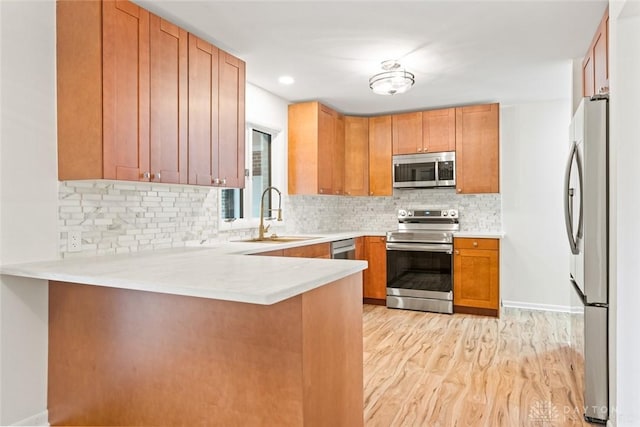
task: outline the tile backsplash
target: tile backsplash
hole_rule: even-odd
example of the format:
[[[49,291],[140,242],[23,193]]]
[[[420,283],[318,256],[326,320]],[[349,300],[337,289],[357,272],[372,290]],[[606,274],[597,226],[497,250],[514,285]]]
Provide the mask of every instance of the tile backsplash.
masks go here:
[[[185,246],[191,244],[248,238],[257,235],[256,229],[220,230],[218,207],[219,189],[194,186],[98,180],[86,181],[65,181],[59,183],[60,252],[64,257],[124,253]],[[301,196],[284,196],[283,204],[286,233],[304,233],[346,231],[386,231],[396,227],[396,211],[400,208],[457,208],[460,212],[461,230],[480,231],[501,231],[501,200],[499,194],[477,195],[457,195],[454,190],[435,189],[431,190],[407,190],[395,191],[393,197]],[[82,251],[75,253],[68,252],[68,231],[81,231]]]
[[[287,216],[287,228],[302,233],[341,231],[383,231],[395,229],[397,225],[396,211],[401,208],[416,208],[425,207],[437,209],[442,208],[459,209],[461,231],[501,231],[501,198],[499,194],[457,195],[454,189],[422,189],[420,190],[395,190],[392,197],[307,196],[288,196],[286,205],[289,212]]]

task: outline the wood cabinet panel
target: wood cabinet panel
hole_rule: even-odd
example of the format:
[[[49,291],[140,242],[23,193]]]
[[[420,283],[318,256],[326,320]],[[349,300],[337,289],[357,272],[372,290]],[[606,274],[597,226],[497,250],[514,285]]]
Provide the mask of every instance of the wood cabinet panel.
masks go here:
[[[143,174],[149,170],[149,12],[129,2],[103,1],[103,123],[104,179],[137,180],[145,179]]]
[[[245,179],[245,96],[246,67],[243,61],[225,52],[220,50],[219,55],[219,101],[218,131],[217,162],[213,162],[213,176],[218,178],[221,186],[240,188],[244,187]]]
[[[314,244],[289,248],[283,250],[283,256],[288,257],[318,258],[324,258],[328,259],[331,258],[331,243],[320,243],[318,244]]]
[[[288,138],[288,186],[289,194],[344,194],[344,123],[341,115],[329,108],[316,102],[289,105]]]
[[[284,250],[280,249],[278,250],[274,250],[266,251],[252,254],[250,255],[267,256],[284,256]]]
[[[386,300],[386,282],[387,278],[386,261],[386,238],[378,236],[364,236],[365,256],[368,263],[368,268],[364,270],[363,281],[363,297],[380,300]]]
[[[318,110],[318,103],[310,102],[290,105],[288,109],[288,194],[317,194],[318,186],[318,170],[317,137],[319,131]]]
[[[583,92],[583,96],[590,96],[598,94],[605,94],[609,92],[608,53],[608,32],[609,17],[608,8],[605,11],[592,40],[582,64]]]
[[[422,112],[411,112],[413,113],[396,114],[392,115],[392,140],[393,154],[411,154],[423,151],[423,133]]]
[[[332,184],[333,194],[337,195],[341,195],[345,194],[345,119],[342,114],[336,113],[335,126],[335,138],[333,148],[332,173]]]
[[[456,108],[456,180],[457,192],[470,194],[477,193],[499,193],[499,104],[489,104]]]
[[[466,308],[484,310],[486,314],[499,315],[499,243],[497,239],[477,239],[455,238],[454,243],[454,311],[464,312]]]
[[[187,87],[188,81],[188,35],[185,30],[152,14],[150,18],[150,162],[151,180],[169,183],[187,183],[187,153],[188,123],[187,119],[188,97]]]
[[[392,120],[390,115],[369,118],[369,194],[372,196],[387,196],[392,195]]]
[[[365,196],[369,194],[369,119],[365,117],[361,117],[345,116],[345,138],[344,142],[345,164],[344,170],[345,194],[353,196]]]
[[[456,117],[455,108],[426,111],[422,112],[422,124],[423,128],[422,133],[422,148],[424,152],[434,152],[455,151],[456,145],[456,136],[455,119]]]
[[[218,48],[189,33],[188,63],[189,84],[188,88],[189,96],[188,135],[189,151],[188,155],[189,169],[188,184],[211,185],[213,181],[213,165],[217,160],[217,155],[215,151],[218,145],[218,75],[219,71]]]
[[[103,163],[102,106],[102,4],[97,1],[73,1],[57,0],[56,5],[57,101],[58,178],[60,180],[102,178]]]
[[[336,112],[322,105],[318,105],[318,142],[317,146],[318,168],[318,193],[323,194],[333,194],[333,162],[334,148],[336,137]]]

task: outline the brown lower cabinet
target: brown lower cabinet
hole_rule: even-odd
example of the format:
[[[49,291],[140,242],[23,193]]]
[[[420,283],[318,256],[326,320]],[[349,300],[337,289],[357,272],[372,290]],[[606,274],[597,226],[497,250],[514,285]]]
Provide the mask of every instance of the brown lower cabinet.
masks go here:
[[[295,247],[285,249],[273,250],[256,253],[253,255],[270,256],[300,257],[307,258],[318,258],[331,259],[331,243],[320,243],[318,244],[314,244]]]
[[[375,304],[386,305],[386,279],[387,275],[386,266],[386,238],[381,236],[364,236],[364,255],[365,259],[369,264],[363,275],[363,298],[365,302]]]
[[[459,313],[481,314],[499,317],[499,239],[454,238],[454,312]]]

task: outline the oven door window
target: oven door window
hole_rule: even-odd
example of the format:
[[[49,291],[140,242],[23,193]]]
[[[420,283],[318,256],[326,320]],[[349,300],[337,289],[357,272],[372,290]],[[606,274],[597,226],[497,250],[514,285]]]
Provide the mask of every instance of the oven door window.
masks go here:
[[[394,167],[394,182],[397,184],[405,184],[410,185],[414,183],[419,183],[432,182],[434,185],[436,181],[436,162],[425,162],[423,163],[417,163],[395,164]]]
[[[449,292],[452,291],[452,255],[447,253],[415,251],[391,250],[387,250],[387,287],[423,291]]]

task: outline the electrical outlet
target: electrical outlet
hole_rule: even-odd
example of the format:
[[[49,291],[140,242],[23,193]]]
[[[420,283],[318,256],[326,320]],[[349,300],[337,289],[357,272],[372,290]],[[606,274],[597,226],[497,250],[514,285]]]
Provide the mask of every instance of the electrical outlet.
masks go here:
[[[81,238],[81,231],[69,231],[68,234],[67,244],[68,246],[68,252],[80,252],[81,250],[82,245]]]

